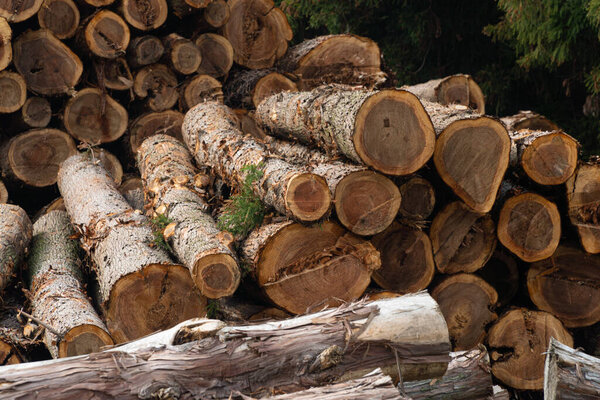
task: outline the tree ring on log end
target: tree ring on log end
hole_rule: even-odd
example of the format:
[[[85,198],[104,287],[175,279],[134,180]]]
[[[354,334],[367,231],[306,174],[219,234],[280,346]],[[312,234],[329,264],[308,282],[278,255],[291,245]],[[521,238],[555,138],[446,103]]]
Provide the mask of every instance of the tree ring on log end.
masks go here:
[[[362,105],[356,116],[353,141],[356,152],[365,163],[373,168],[386,174],[397,175],[403,175],[412,173],[421,168],[433,154],[435,143],[435,134],[433,125],[427,113],[416,96],[409,92],[401,90],[383,90],[369,97]]]
[[[343,178],[338,184],[335,191],[334,202],[338,218],[343,225],[354,233],[360,235],[374,235],[384,230],[392,223],[398,212],[401,202],[399,189],[390,179],[378,173],[371,171],[357,171]]]
[[[0,2],[0,17],[5,18],[8,22],[13,23],[21,22],[35,15],[39,10],[43,4],[43,0],[22,0],[18,1],[10,0],[5,0]]]
[[[2,71],[0,74],[0,113],[11,113],[20,109],[24,104],[27,98],[26,82],[20,74],[14,72]]]
[[[156,134],[163,134],[171,136],[183,142],[181,128],[184,117],[182,113],[172,110],[167,110],[162,112],[154,112],[145,114],[139,117],[133,122],[129,131],[129,142],[132,153],[136,154],[139,147],[146,138]]]
[[[29,97],[25,102],[21,110],[22,118],[25,123],[33,128],[43,128],[48,125],[52,117],[52,111],[50,103],[46,98],[40,97]]]
[[[44,0],[43,7],[40,8],[37,15],[40,27],[50,30],[58,38],[63,40],[72,37],[75,33],[79,25],[80,15],[77,5],[71,0]]]
[[[168,14],[168,6],[166,0],[123,0],[122,10],[126,21],[132,26],[137,29],[144,31],[155,29],[163,25],[167,18]]]
[[[206,312],[206,299],[200,295],[191,278],[188,269],[179,265],[151,264],[136,272],[127,275],[118,280],[112,288],[106,311],[106,322],[110,332],[116,343],[120,343],[171,327],[184,320],[204,316]]]
[[[556,185],[565,183],[574,172],[577,166],[578,150],[578,144],[573,138],[562,132],[556,132],[536,138],[533,143],[524,150],[521,161],[522,166],[527,175],[536,182],[542,185]]]
[[[209,298],[219,298],[233,294],[239,285],[240,279],[240,271],[236,260],[228,254],[213,254],[200,258],[195,264],[193,268],[193,276],[196,283],[202,294]]]
[[[331,204],[331,193],[325,180],[321,177],[317,175],[309,173],[303,173],[295,176],[290,179],[285,194],[285,203],[287,208],[293,215],[301,221],[310,222],[319,220],[329,211]]]
[[[85,29],[85,39],[89,49],[96,55],[102,57],[112,59],[116,58],[124,54],[129,44],[130,38],[130,32],[127,25],[120,16],[108,10],[101,10],[90,20]]]
[[[0,181],[0,204],[7,203],[9,196],[8,192],[6,188],[6,187],[2,181]]]
[[[276,72],[272,72],[259,79],[252,94],[252,102],[255,108],[258,106],[262,100],[274,94],[286,91],[297,91],[298,89],[296,84],[282,74]]]
[[[436,93],[441,104],[445,105],[454,104],[464,105],[472,109],[481,114],[485,114],[485,103],[484,96],[478,84],[468,75],[453,75],[443,80],[436,89]]]
[[[86,324],[77,326],[67,332],[59,344],[59,357],[68,357],[97,352],[101,350],[103,346],[109,346],[114,344],[112,338],[102,329],[96,325]]]

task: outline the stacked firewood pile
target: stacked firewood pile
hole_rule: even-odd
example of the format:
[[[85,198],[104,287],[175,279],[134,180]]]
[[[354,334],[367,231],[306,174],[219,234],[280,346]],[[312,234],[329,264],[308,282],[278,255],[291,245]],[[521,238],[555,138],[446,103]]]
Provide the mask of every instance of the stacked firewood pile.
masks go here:
[[[84,0],[0,1],[0,131],[2,139],[0,210],[0,365],[19,364],[0,368],[0,398],[79,398],[82,394],[123,398],[397,398],[504,399],[509,391],[543,390],[545,353],[553,337],[553,352],[546,365],[546,391],[562,399],[582,380],[590,394],[600,386],[592,376],[600,366],[593,358],[577,361],[573,345],[599,355],[600,245],[600,163],[579,161],[579,143],[549,120],[529,110],[503,119],[486,115],[483,92],[469,75],[456,75],[398,89],[382,68],[379,47],[370,39],[349,35],[321,36],[288,48],[292,33],[284,13],[269,0]],[[585,364],[587,376],[567,366]],[[58,360],[27,364],[47,357]]]

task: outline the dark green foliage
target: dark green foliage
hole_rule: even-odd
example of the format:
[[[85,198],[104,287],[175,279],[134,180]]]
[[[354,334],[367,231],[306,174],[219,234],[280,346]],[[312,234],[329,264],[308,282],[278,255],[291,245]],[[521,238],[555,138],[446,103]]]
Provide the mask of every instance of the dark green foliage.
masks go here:
[[[168,242],[165,239],[163,233],[164,229],[171,223],[174,222],[164,215],[157,214],[150,222],[153,234],[153,242],[156,246],[172,253],[172,249]]]
[[[260,225],[264,217],[265,211],[265,207],[253,191],[253,185],[259,181],[265,173],[260,169],[262,165],[258,165],[247,165],[242,168],[242,172],[245,173],[244,182],[238,193],[234,194],[224,208],[218,219],[218,228],[231,233],[236,236],[243,237],[247,235],[251,230]]]
[[[210,319],[218,319],[219,313],[219,304],[217,300],[212,299],[208,299],[206,308],[207,314],[206,312],[206,317]]]

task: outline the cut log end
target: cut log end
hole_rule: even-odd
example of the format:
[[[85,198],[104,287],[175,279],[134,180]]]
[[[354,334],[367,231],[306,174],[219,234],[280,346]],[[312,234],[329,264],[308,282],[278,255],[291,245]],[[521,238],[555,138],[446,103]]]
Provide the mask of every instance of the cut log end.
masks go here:
[[[513,253],[526,262],[535,262],[550,257],[559,245],[561,230],[560,214],[555,204],[541,196],[533,193],[525,193],[510,198],[506,201],[501,210],[498,225],[498,237],[501,243]]]
[[[127,51],[127,57],[130,64],[133,68],[136,68],[156,63],[160,60],[164,53],[165,49],[161,41],[158,37],[150,35],[143,35],[145,36],[140,36],[132,40]]]
[[[442,104],[446,105],[451,104],[460,104],[468,107],[481,114],[485,114],[485,101],[484,96],[478,84],[468,75],[454,75],[444,79],[436,89],[438,97],[438,101]]]
[[[27,89],[25,80],[20,74],[8,71],[2,71],[0,74],[0,93],[3,93],[0,97],[0,113],[11,113],[20,109],[25,103],[27,96]]]
[[[435,132],[428,115],[416,96],[406,91],[384,90],[368,98],[361,107],[356,117],[355,128],[353,140],[356,152],[365,163],[373,168],[386,174],[401,175],[412,173],[421,168],[433,154],[435,142]]]
[[[533,143],[524,150],[521,160],[521,164],[526,174],[534,181],[542,185],[558,185],[566,182],[574,172],[577,166],[578,152],[578,142],[570,136],[562,132],[555,132],[550,134],[542,136],[533,141]]]
[[[189,109],[198,104],[207,101],[215,101],[222,102],[223,98],[222,85],[218,80],[208,75],[202,74],[204,75],[198,75],[185,83],[181,99],[185,109]]]
[[[35,15],[40,9],[44,0],[8,0],[0,2],[0,17],[5,18],[8,22],[15,23],[21,22]]]
[[[309,173],[305,173],[296,175],[290,179],[287,187],[284,200],[287,208],[299,221],[310,222],[319,220],[329,212],[331,204],[331,194],[325,180],[320,176]]]
[[[130,29],[120,16],[108,10],[104,9],[96,13],[88,23],[84,32],[85,38],[88,48],[94,55],[105,58],[114,59],[124,54],[129,44],[130,38]]]
[[[0,17],[0,71],[1,71],[8,67],[8,66],[12,60],[12,46],[11,42],[12,34],[12,30],[9,23],[4,18]]]
[[[201,53],[197,46],[190,40],[173,33],[167,36],[163,40],[168,56],[168,60],[173,69],[179,73],[185,75],[191,74],[197,71],[201,63],[202,58]]]
[[[48,125],[52,117],[52,111],[50,103],[48,100],[42,97],[29,97],[25,102],[21,110],[22,119],[25,124],[33,128],[43,128]]]
[[[97,79],[100,86],[104,86],[109,89],[118,90],[130,90],[133,85],[133,77],[127,61],[124,58],[120,57],[115,59],[102,59],[102,61],[95,63]]]
[[[97,352],[102,350],[103,348],[114,344],[112,338],[102,329],[95,325],[88,324],[84,325],[80,325],[68,331],[58,345],[59,357],[68,357]]]
[[[234,52],[231,43],[224,37],[220,35],[212,33],[206,33],[199,36],[195,42],[202,55],[202,60],[200,66],[197,71],[200,74],[206,74],[215,77],[219,77],[227,75],[233,64]]]
[[[400,192],[395,184],[388,178],[372,171],[359,171],[350,174],[341,180],[335,190],[334,202],[337,216],[341,223],[355,234],[364,235],[372,235],[383,231],[392,223],[398,212],[401,202]]]
[[[74,35],[79,25],[80,19],[80,14],[77,5],[71,0],[44,0],[44,3],[37,14],[40,27],[50,30],[56,37],[62,40],[70,38]]]
[[[208,4],[204,10],[203,17],[207,24],[214,28],[219,28],[226,24],[230,17],[230,11],[229,6],[225,0],[213,0]]]
[[[399,188],[401,199],[399,211],[401,216],[410,220],[415,220],[419,221],[426,220],[431,214],[435,206],[435,191],[432,184],[427,180],[417,176],[411,178],[406,182],[402,184]]]
[[[577,229],[582,245],[587,252],[595,254],[600,253],[600,165],[593,163],[582,163],[566,184],[568,205],[568,212],[571,222]]]
[[[298,89],[297,85],[285,76],[277,72],[273,72],[266,75],[257,82],[252,95],[252,102],[255,108],[258,106],[262,100],[274,94],[284,91],[297,91]]]
[[[194,267],[194,280],[202,293],[206,297],[214,299],[232,295],[240,284],[240,270],[236,261],[233,257],[227,254],[213,254],[202,258],[197,261]]]
[[[107,326],[116,343],[120,343],[171,327],[180,321],[206,315],[206,299],[198,293],[190,277],[188,269],[178,265],[152,264],[139,271],[125,276],[118,281],[112,289],[106,311]]]
[[[7,189],[3,182],[0,179],[0,204],[2,204],[7,203],[9,198],[9,194]]]
[[[133,86],[135,94],[141,98],[146,99],[148,107],[153,111],[160,112],[171,108],[176,104],[179,97],[177,89],[178,85],[178,81],[175,75],[166,65],[160,64],[153,64],[143,68],[136,73]]]
[[[184,116],[179,112],[172,110],[168,110],[163,112],[151,113],[142,115],[133,122],[129,131],[129,143],[132,154],[136,154],[139,147],[146,138],[155,134],[165,134],[176,138],[182,140],[181,128]]]
[[[164,24],[168,15],[168,8],[166,0],[147,0],[143,1],[133,0],[123,0],[122,5],[122,11],[125,19],[130,25],[139,30],[144,31],[152,30],[157,28]]]

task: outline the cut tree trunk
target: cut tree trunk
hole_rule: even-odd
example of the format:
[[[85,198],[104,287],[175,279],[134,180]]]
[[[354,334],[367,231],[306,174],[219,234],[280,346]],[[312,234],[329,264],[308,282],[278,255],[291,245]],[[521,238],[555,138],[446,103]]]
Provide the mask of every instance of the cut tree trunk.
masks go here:
[[[381,53],[377,44],[370,39],[350,34],[320,36],[307,40],[289,49],[285,56],[279,61],[278,66],[281,70],[299,76],[299,89],[304,90],[311,90],[325,83],[336,83],[374,88],[386,81],[386,74],[381,71]]]
[[[17,398],[34,394],[49,400],[73,400],[91,396],[127,399],[162,397],[176,393],[181,398],[225,399],[236,392],[254,396],[271,393],[275,389],[281,392],[295,392],[341,380],[356,379],[378,367],[398,379],[398,369],[404,381],[434,378],[443,375],[449,361],[449,343],[445,322],[435,302],[425,292],[371,303],[356,303],[289,320],[242,326],[227,326],[221,321],[196,319],[130,344],[96,354],[1,368],[0,397]],[[129,373],[122,374],[125,367]]]
[[[87,155],[81,154],[69,158],[62,164],[58,177],[58,186],[74,225],[82,234],[82,243],[94,262],[99,284],[99,301],[105,310],[104,314],[108,329],[117,343],[137,338],[152,332],[172,326],[181,321],[204,313],[206,300],[196,291],[187,269],[172,262],[165,250],[152,243],[154,237],[148,221],[143,215],[135,212],[118,191],[113,180],[103,168],[97,165]]]
[[[0,114],[7,113],[12,113],[19,110],[24,104],[27,98],[27,89],[25,80],[20,74],[8,71],[0,71],[0,88],[1,92],[0,101]]]
[[[146,104],[149,109],[156,112],[167,110],[173,107],[177,102],[179,96],[177,91],[178,81],[174,73],[166,66],[162,64],[153,64],[143,68],[135,73],[134,84],[133,88],[135,93],[139,98],[146,99]]]
[[[558,247],[561,233],[561,224],[560,215],[555,204],[535,193],[522,193],[509,198],[504,203],[501,209],[498,222],[498,238],[503,245],[514,254],[526,262],[535,262],[550,257]]]
[[[461,272],[472,273],[483,267],[492,255],[496,246],[496,232],[493,220],[489,214],[482,214],[474,212],[461,201],[457,201],[449,204],[435,216],[431,225],[430,234],[435,262],[438,270],[442,273],[451,274]]]
[[[537,307],[554,315],[562,321],[567,327],[571,328],[588,326],[600,321],[600,258],[586,253],[574,247],[562,246],[549,258],[530,265],[527,276],[527,284],[530,297]]]
[[[435,270],[431,242],[428,236],[423,232],[395,222],[383,232],[373,237],[371,241],[380,253],[381,259],[381,267],[373,273],[372,279],[384,289],[400,293],[413,293],[424,289],[431,283]]]
[[[77,94],[70,99],[65,108],[63,116],[63,122],[67,131],[70,135],[79,140],[90,145],[94,145],[111,142],[116,140],[124,134],[128,124],[128,114],[126,109],[120,104],[107,94],[96,88],[86,88],[77,92]]]
[[[165,55],[172,69],[181,74],[188,75],[196,72],[200,65],[202,60],[202,56],[200,51],[196,45],[192,41],[181,36],[175,33],[172,33],[163,38],[163,43],[165,50]]]
[[[2,291],[7,285],[13,274],[20,265],[23,260],[24,255],[32,236],[32,225],[30,220],[24,210],[18,206],[7,204],[0,204],[0,302],[2,299]]]
[[[144,195],[143,182],[141,178],[136,176],[130,176],[125,178],[119,187],[119,191],[131,206],[135,210],[145,211],[144,207],[145,203]]]
[[[574,349],[561,343],[552,337],[547,353],[544,374],[544,399],[549,400],[588,400],[600,398],[600,359],[596,358],[584,353],[578,349]]]
[[[3,204],[8,202],[9,196],[8,191],[6,188],[6,187],[2,181],[0,179],[0,204]]]
[[[50,103],[46,98],[40,97],[29,97],[24,103],[20,113],[20,122],[22,122],[21,126],[26,129],[35,128],[44,128],[49,124],[52,117],[52,109]]]
[[[186,114],[182,129],[185,142],[199,164],[210,166],[233,187],[241,186],[245,180],[247,173],[243,168],[248,165],[254,165],[263,175],[253,188],[256,195],[267,205],[271,206],[281,214],[293,217],[300,221],[310,222],[319,220],[329,212],[331,201],[331,195],[326,182],[322,177],[308,172],[305,168],[294,165],[270,155],[265,147],[249,137],[245,137],[237,127],[236,115],[227,107],[218,103],[204,103],[196,106]]]
[[[446,105],[458,104],[468,107],[479,114],[485,114],[485,98],[479,86],[470,75],[462,74],[456,74],[439,79],[431,80],[427,82],[411,86],[404,86],[402,88],[416,95],[421,99]]]
[[[498,317],[493,311],[497,305],[498,295],[494,288],[477,275],[461,273],[446,277],[434,288],[431,294],[439,305],[447,323],[451,341],[454,352],[473,348],[482,343],[486,333],[486,327]]]
[[[311,172],[325,178],[333,196],[333,201],[338,219],[344,226],[355,234],[367,236],[379,233],[386,229],[393,221],[397,214],[402,200],[397,186],[389,179],[383,175],[369,170],[365,167],[338,161],[332,161],[324,154],[297,143],[266,137],[269,139],[267,145],[268,150],[287,161],[302,165],[307,165]]]
[[[222,84],[216,79],[208,75],[202,74],[204,75],[197,75],[184,83],[183,83],[180,97],[183,109],[187,110],[200,103],[211,101],[223,102]]]
[[[524,390],[542,390],[544,381],[544,365],[545,353],[552,337],[569,346],[573,346],[573,340],[570,334],[563,326],[561,322],[549,313],[538,311],[532,311],[522,308],[510,311],[502,316],[492,327],[488,332],[487,340],[492,362],[492,374],[499,380],[512,388]]]
[[[481,277],[493,287],[498,294],[498,301],[499,307],[508,306],[517,293],[519,288],[519,271],[516,259],[507,251],[503,249],[496,248],[495,252],[486,264],[482,268],[477,271],[477,275]]]
[[[116,90],[130,90],[133,86],[134,81],[133,76],[125,58],[120,57],[115,59],[106,59],[98,58],[94,60],[94,66],[96,73],[96,78],[98,82],[98,86],[102,89],[106,88]]]
[[[252,69],[270,68],[287,52],[288,42],[292,39],[293,33],[285,15],[279,8],[275,7],[273,0],[229,0],[230,18],[223,28],[223,34],[230,42],[234,51],[234,61],[243,66]]]
[[[290,91],[294,92],[298,90],[296,84],[286,76],[271,69],[263,69],[261,70],[246,70],[238,71],[234,76],[229,77],[224,88],[225,94],[225,103],[229,106],[235,108],[256,108],[262,100],[282,91]]]
[[[130,38],[130,31],[128,26],[124,20],[118,15],[111,11],[103,9],[93,15],[87,22],[84,32],[84,37],[87,48],[93,55],[104,58],[113,59],[122,56],[125,52],[129,44]]]
[[[10,25],[4,17],[0,17],[0,71],[4,70],[11,63],[13,56],[11,38],[12,40],[12,30]]]
[[[409,178],[404,182],[399,185],[400,195],[402,199],[399,210],[399,215],[404,219],[411,221],[425,221],[432,213],[434,209],[436,200],[434,186],[427,180],[418,176],[414,176]]]
[[[531,111],[521,111],[514,115],[501,118],[502,122],[506,125],[509,131],[531,130],[538,131],[557,131],[561,129],[553,122],[543,116]]]
[[[76,32],[80,22],[80,13],[76,4],[71,0],[44,0],[43,5],[38,12],[37,16],[40,27],[51,31],[57,38],[62,40],[71,38]]]
[[[581,163],[570,179],[566,182],[566,190],[568,205],[568,215],[572,224],[576,227],[583,247],[587,252],[595,254],[600,253],[600,162],[595,162]]]
[[[443,377],[426,380],[405,382],[401,386],[402,393],[414,400],[477,400],[490,399],[493,393],[492,378],[490,372],[490,362],[488,353],[484,346],[469,350],[450,353],[451,360]]]
[[[139,68],[148,65],[157,63],[163,56],[165,50],[161,41],[158,37],[150,35],[145,35],[143,36],[139,36],[131,40],[127,52],[127,58],[129,63],[132,68]]]
[[[168,111],[147,113],[142,115],[133,121],[129,129],[128,141],[131,152],[135,155],[140,145],[146,138],[156,134],[165,134],[176,138],[182,140],[181,126],[182,126],[184,115],[179,112],[172,110],[166,110]]]
[[[3,176],[12,181],[35,187],[47,187],[55,184],[60,164],[69,157],[77,153],[77,147],[72,137],[63,131],[47,128],[31,130],[11,138],[2,150],[2,166]]]
[[[121,7],[122,13],[125,19],[130,25],[139,30],[144,31],[152,30],[157,28],[164,24],[168,15],[168,6],[166,0],[146,0],[142,1],[136,0],[123,0]]]
[[[510,166],[515,167],[522,167],[526,175],[535,182],[542,185],[558,185],[566,182],[572,175],[577,167],[579,144],[574,138],[561,131],[526,131],[511,131],[511,147]]]
[[[234,52],[231,43],[224,37],[220,35],[212,33],[205,33],[196,38],[195,43],[202,55],[202,60],[200,66],[197,71],[198,74],[206,74],[217,78],[227,75],[233,64]]]
[[[220,28],[224,26],[229,20],[231,14],[229,6],[226,0],[212,0],[203,10],[203,18],[206,23],[209,27],[214,28]]]
[[[5,18],[8,22],[13,23],[21,22],[35,15],[41,7],[44,0],[5,0],[0,3],[0,17]]]
[[[92,147],[91,152],[92,158],[94,161],[98,161],[101,166],[107,171],[114,181],[117,186],[121,184],[122,179],[123,175],[123,169],[121,164],[117,157],[108,151],[104,149],[93,149]]]
[[[409,92],[396,90],[370,91],[362,89],[352,90],[345,86],[328,86],[315,89],[309,92],[285,92],[274,95],[264,100],[257,109],[255,116],[258,123],[273,135],[287,139],[292,138],[306,144],[320,147],[333,155],[342,154],[356,162],[363,163],[385,174],[402,175],[414,172],[422,167],[433,154],[435,142],[435,134],[430,119],[418,99]]]
[[[44,343],[54,358],[72,356],[97,352],[104,346],[114,344],[104,324],[100,319],[90,302],[84,288],[83,274],[80,269],[80,261],[78,257],[79,245],[73,238],[76,234],[70,223],[68,214],[63,211],[53,211],[42,216],[33,226],[33,238],[28,257],[28,269],[32,307],[32,315],[50,326],[55,331],[45,328]]]
[[[486,116],[481,116],[461,105],[453,105],[445,106],[423,100],[423,104],[433,123],[438,138],[435,144],[434,162],[439,175],[458,197],[474,210],[483,213],[488,212],[492,209],[497,193],[509,164],[511,141],[507,130],[499,120]]]
[[[37,338],[31,338],[24,335],[23,315],[19,312],[22,310],[25,299],[12,291],[8,291],[0,299],[0,366],[17,364],[29,361],[30,352],[43,348],[43,342]]]
[[[176,139],[165,135],[154,135],[143,142],[137,154],[137,162],[148,198],[147,204],[149,210],[163,215],[170,221],[163,234],[171,245],[175,255],[190,271],[192,278],[202,294],[209,298],[218,298],[233,295],[240,282],[240,272],[235,255],[230,248],[234,237],[219,230],[214,220],[208,212],[208,206],[204,198],[197,190],[204,190],[195,186],[195,177],[199,171],[194,167],[192,156],[183,144]],[[168,229],[174,224],[174,228]]]
[[[249,266],[258,285],[275,305],[295,314],[300,314],[327,306],[336,306],[346,301],[355,300],[361,296],[370,282],[371,274],[381,265],[379,252],[368,242],[351,235],[338,225],[329,221],[317,225],[307,226],[288,221],[265,225],[254,230],[248,237],[243,246],[241,253],[244,262]]]
[[[75,54],[49,31],[42,29],[35,31],[28,31],[18,37],[13,43],[14,57],[13,61],[16,68],[23,76],[27,84],[28,89],[35,93],[43,95],[58,95],[73,92],[74,86],[78,83],[83,71],[83,65],[79,57]]]

